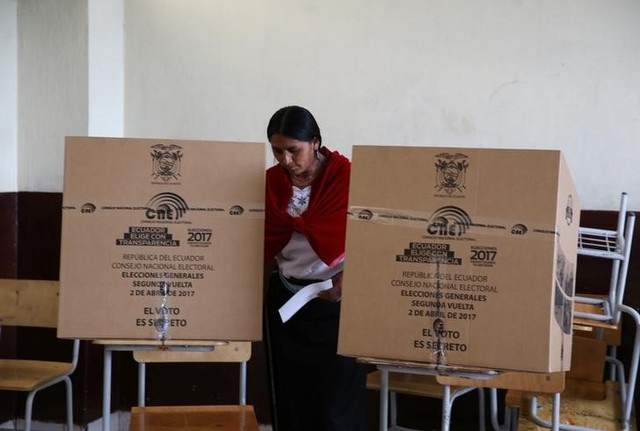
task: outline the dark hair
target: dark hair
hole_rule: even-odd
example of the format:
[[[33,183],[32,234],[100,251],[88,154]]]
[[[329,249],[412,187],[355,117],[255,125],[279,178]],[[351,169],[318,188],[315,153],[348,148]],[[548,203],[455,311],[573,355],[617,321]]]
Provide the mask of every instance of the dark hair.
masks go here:
[[[322,140],[320,130],[318,125],[313,115],[305,108],[298,106],[287,106],[280,109],[274,113],[269,122],[267,129],[267,135],[269,142],[274,134],[280,134],[286,137],[306,142],[310,142],[316,137],[321,146]]]

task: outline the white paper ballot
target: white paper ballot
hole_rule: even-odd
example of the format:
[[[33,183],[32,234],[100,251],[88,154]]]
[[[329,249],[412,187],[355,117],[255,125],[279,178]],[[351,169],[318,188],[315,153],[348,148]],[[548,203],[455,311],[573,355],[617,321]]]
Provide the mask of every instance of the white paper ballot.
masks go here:
[[[332,280],[330,279],[324,281],[307,285],[295,294],[279,309],[279,313],[283,322],[287,322],[298,310],[311,300],[318,296],[319,292],[329,289],[333,286]]]

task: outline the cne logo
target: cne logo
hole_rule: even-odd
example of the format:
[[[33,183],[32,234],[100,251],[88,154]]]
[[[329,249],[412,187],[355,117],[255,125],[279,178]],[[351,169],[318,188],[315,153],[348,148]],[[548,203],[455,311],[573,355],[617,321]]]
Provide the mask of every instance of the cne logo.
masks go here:
[[[511,233],[514,235],[524,235],[527,233],[528,229],[524,224],[514,224],[511,229]]]
[[[81,206],[81,213],[85,214],[90,213],[94,213],[96,209],[96,207],[93,203],[87,202]]]
[[[177,194],[169,192],[164,192],[153,196],[148,203],[145,213],[146,218],[150,220],[175,221],[183,217],[186,212],[189,208],[185,200]]]
[[[468,157],[461,153],[449,154],[451,153],[441,153],[435,156],[436,178],[436,188],[438,192],[445,191],[449,196],[456,192],[462,193],[465,188],[466,178],[466,172],[469,165],[467,161]]]
[[[165,183],[173,180],[177,181],[181,174],[182,147],[174,144],[157,144],[152,146],[151,145],[152,168],[152,177],[157,180],[158,178],[162,179]]]
[[[371,220],[373,217],[373,213],[369,210],[365,210],[367,209],[363,210],[358,213],[358,218],[364,220]]]
[[[238,205],[235,205],[231,207],[229,211],[229,215],[241,215],[244,213],[244,209],[242,206]]]
[[[430,218],[430,222],[426,229],[428,234],[432,235],[447,236],[460,236],[466,233],[467,229],[471,226],[472,221],[468,214],[461,208],[454,206],[445,206],[435,211]]]

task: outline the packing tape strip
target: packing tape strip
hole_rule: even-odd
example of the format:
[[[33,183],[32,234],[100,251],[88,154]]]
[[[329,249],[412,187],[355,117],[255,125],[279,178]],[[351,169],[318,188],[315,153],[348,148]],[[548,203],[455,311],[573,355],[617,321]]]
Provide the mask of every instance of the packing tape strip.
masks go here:
[[[167,304],[170,288],[170,284],[165,281],[161,289],[162,291],[160,306],[158,309],[160,315],[155,321],[156,338],[163,343],[168,339],[167,334],[169,326],[169,309]]]
[[[431,213],[407,210],[393,210],[389,208],[354,206],[350,206],[348,213],[348,220],[366,223],[372,223],[397,227],[404,227],[423,231],[425,236],[462,236],[466,234],[481,234],[515,237],[548,239],[549,236],[559,236],[559,230],[557,226],[544,226],[531,220],[519,220],[482,217],[471,215],[459,207],[451,206],[442,207]]]

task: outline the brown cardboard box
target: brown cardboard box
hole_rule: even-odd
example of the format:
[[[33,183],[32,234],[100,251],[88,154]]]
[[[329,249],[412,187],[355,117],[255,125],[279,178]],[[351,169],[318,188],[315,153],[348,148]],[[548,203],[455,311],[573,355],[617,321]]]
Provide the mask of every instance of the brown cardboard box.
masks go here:
[[[107,339],[111,338],[205,340],[259,340],[261,336],[261,317],[263,254],[265,145],[257,143],[233,143],[155,139],[133,139],[70,137],[66,139],[63,205],[58,336],[65,338]]]
[[[571,354],[571,330],[579,217],[579,199],[560,151],[416,147],[354,146],[339,343],[339,353],[350,356],[420,362],[459,367],[548,372],[569,369]]]

